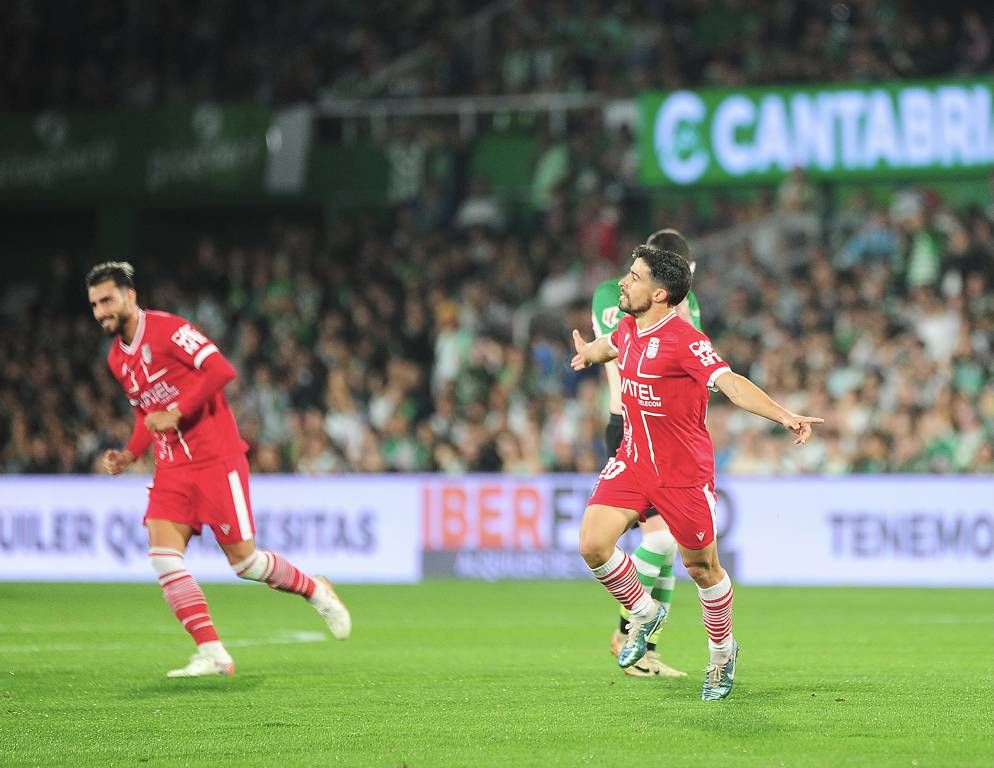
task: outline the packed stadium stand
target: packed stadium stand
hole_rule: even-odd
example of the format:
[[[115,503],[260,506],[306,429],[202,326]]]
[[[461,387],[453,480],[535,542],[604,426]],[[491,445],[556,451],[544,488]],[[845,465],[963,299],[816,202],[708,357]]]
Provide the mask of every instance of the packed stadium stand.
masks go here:
[[[268,0],[223,0],[218,2],[114,0],[64,3],[14,0],[0,31],[0,50],[5,50],[5,66],[0,75],[0,103],[6,111],[102,108],[259,99],[276,105],[315,99],[325,91],[342,95],[374,94],[433,96],[583,91],[626,97],[643,89],[834,81],[863,81],[989,73],[992,62],[992,23],[976,3],[897,0],[873,0],[849,4],[809,0],[789,2],[679,0],[651,3],[611,3],[600,0],[569,0],[485,3],[480,0],[399,3],[306,0],[287,4]]]
[[[167,307],[198,322],[236,361],[241,376],[230,392],[258,472],[595,470],[604,461],[600,437],[606,412],[598,371],[575,374],[569,368],[568,330],[589,327],[588,296],[598,281],[623,267],[612,255],[627,252],[637,235],[609,227],[611,205],[594,196],[563,212],[564,222],[545,214],[528,235],[510,235],[480,224],[466,234],[444,225],[419,226],[416,214],[404,209],[384,220],[337,220],[329,238],[303,226],[274,227],[269,239],[225,248],[206,236],[179,258],[140,260],[139,293],[150,307]],[[804,392],[791,408],[831,415],[825,438],[803,453],[785,454],[765,423],[733,414],[714,396],[711,421],[721,471],[743,474],[992,470],[994,425],[994,251],[991,221],[982,209],[955,211],[927,192],[909,191],[873,205],[858,196],[826,223],[828,238],[811,237],[762,199],[724,221],[661,219],[687,228],[700,257],[697,284],[706,328],[728,360],[779,398]],[[79,278],[62,258],[40,291],[7,290],[0,339],[1,465],[6,472],[88,472],[100,452],[127,439],[132,418],[103,362],[105,343],[85,308]]]

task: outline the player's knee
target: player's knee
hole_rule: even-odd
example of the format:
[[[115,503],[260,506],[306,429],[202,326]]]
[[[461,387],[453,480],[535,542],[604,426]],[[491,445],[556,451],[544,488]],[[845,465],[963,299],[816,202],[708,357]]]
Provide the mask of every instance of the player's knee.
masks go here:
[[[596,567],[606,562],[613,554],[615,543],[606,540],[603,536],[599,536],[596,532],[587,530],[581,531],[579,543],[579,552],[589,567]]]
[[[705,588],[712,586],[720,581],[724,574],[723,570],[718,562],[716,558],[707,559],[703,558],[697,560],[683,561],[690,578],[699,586]]]
[[[255,581],[265,581],[268,575],[269,567],[269,559],[264,552],[256,549],[246,558],[239,562],[231,564],[231,568],[239,578]]]
[[[150,547],[148,554],[149,563],[159,577],[184,569],[184,556],[182,552],[171,548],[161,547]]]
[[[706,562],[693,562],[691,563],[685,563],[686,569],[689,577],[698,584],[708,581],[708,577],[710,570]]]

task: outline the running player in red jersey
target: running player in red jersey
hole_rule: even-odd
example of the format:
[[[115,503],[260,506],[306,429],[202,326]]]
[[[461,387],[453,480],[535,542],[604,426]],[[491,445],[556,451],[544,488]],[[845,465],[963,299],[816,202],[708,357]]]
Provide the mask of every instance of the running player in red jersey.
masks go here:
[[[585,511],[580,533],[580,552],[595,576],[632,615],[628,639],[618,655],[620,667],[632,666],[647,652],[647,640],[666,618],[666,608],[654,600],[641,583],[631,557],[616,544],[621,535],[652,506],[661,514],[678,544],[686,569],[697,585],[709,642],[710,657],[701,698],[707,701],[727,698],[733,686],[738,645],[732,634],[732,584],[719,562],[715,538],[714,450],[706,425],[708,388],[717,387],[737,406],[778,423],[796,434],[795,444],[804,444],[820,418],[792,414],[746,378],[732,372],[705,335],[677,315],[676,309],[691,288],[691,271],[687,260],[674,252],[643,245],[635,249],[631,268],[621,282],[620,309],[628,314],[612,334],[588,343],[574,330],[575,355],[571,366],[576,370],[617,359],[621,380],[625,431],[621,446],[603,469]]]
[[[126,392],[136,417],[133,432],[124,450],[107,450],[102,462],[109,475],[121,474],[154,442],[156,468],[144,520],[149,540],[149,558],[170,608],[198,646],[187,666],[169,672],[168,677],[193,677],[234,674],[234,663],[218,637],[203,592],[183,563],[188,539],[209,525],[235,573],[242,579],[263,582],[275,589],[304,596],[324,619],[335,638],[345,639],[351,632],[351,616],[325,577],[308,577],[277,553],[256,549],[249,493],[246,448],[222,390],[237,374],[215,344],[182,317],[138,307],[132,266],[125,262],[107,262],[93,267],[85,278],[93,316],[107,335],[115,337],[107,357],[110,370]]]
[[[642,582],[652,597],[666,608],[669,615],[675,584],[673,568],[679,546],[662,519],[651,506],[646,512],[644,522],[640,523],[641,543],[631,555]],[[616,329],[623,315],[619,308],[621,297],[619,278],[604,280],[595,289],[592,302],[592,323],[595,337],[608,336]],[[616,360],[603,365],[610,396],[610,415],[605,435],[608,456],[614,456],[621,444],[623,431],[621,380]],[[626,675],[645,678],[658,677],[680,678],[687,675],[662,661],[656,646],[662,632],[662,627],[647,641],[647,653],[637,663],[622,669]],[[681,233],[671,228],[656,230],[644,243],[686,257],[693,272],[694,266],[689,245]],[[617,657],[628,637],[629,612],[622,606],[620,620],[610,639],[611,652]],[[678,314],[700,330],[700,309],[692,290],[677,308]]]

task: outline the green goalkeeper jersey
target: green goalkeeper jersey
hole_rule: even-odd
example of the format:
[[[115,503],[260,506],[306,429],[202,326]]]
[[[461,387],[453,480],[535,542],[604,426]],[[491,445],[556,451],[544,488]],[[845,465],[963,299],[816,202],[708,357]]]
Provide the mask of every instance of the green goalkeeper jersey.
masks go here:
[[[619,309],[620,293],[619,278],[606,280],[599,284],[593,295],[592,304],[592,317],[593,329],[596,337],[608,335],[616,329],[624,313]],[[695,295],[692,290],[687,296],[692,322],[697,330],[702,331],[700,315],[700,307]]]

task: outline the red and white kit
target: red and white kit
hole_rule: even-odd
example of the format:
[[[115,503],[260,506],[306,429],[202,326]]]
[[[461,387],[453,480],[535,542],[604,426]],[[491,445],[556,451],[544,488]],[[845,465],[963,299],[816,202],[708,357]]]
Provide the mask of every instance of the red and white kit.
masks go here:
[[[693,549],[704,548],[715,539],[714,449],[706,424],[709,389],[720,375],[731,370],[714,349],[709,338],[672,312],[651,327],[639,331],[634,317],[626,315],[610,337],[610,343],[618,352],[617,362],[621,378],[625,431],[622,444],[601,473],[589,503],[636,510],[642,519],[648,506],[656,507],[680,545]]]
[[[254,525],[249,498],[247,451],[224,395],[224,386],[235,378],[235,371],[215,345],[184,318],[163,312],[140,310],[136,332],[129,346],[118,336],[108,355],[109,368],[126,393],[136,415],[135,428],[126,448],[138,458],[154,440],[156,468],[145,519],[165,519],[190,525],[198,534],[205,523],[213,529],[218,542],[232,543],[254,538]],[[143,422],[147,413],[178,408],[182,416],[178,429],[162,434],[149,433]]]

